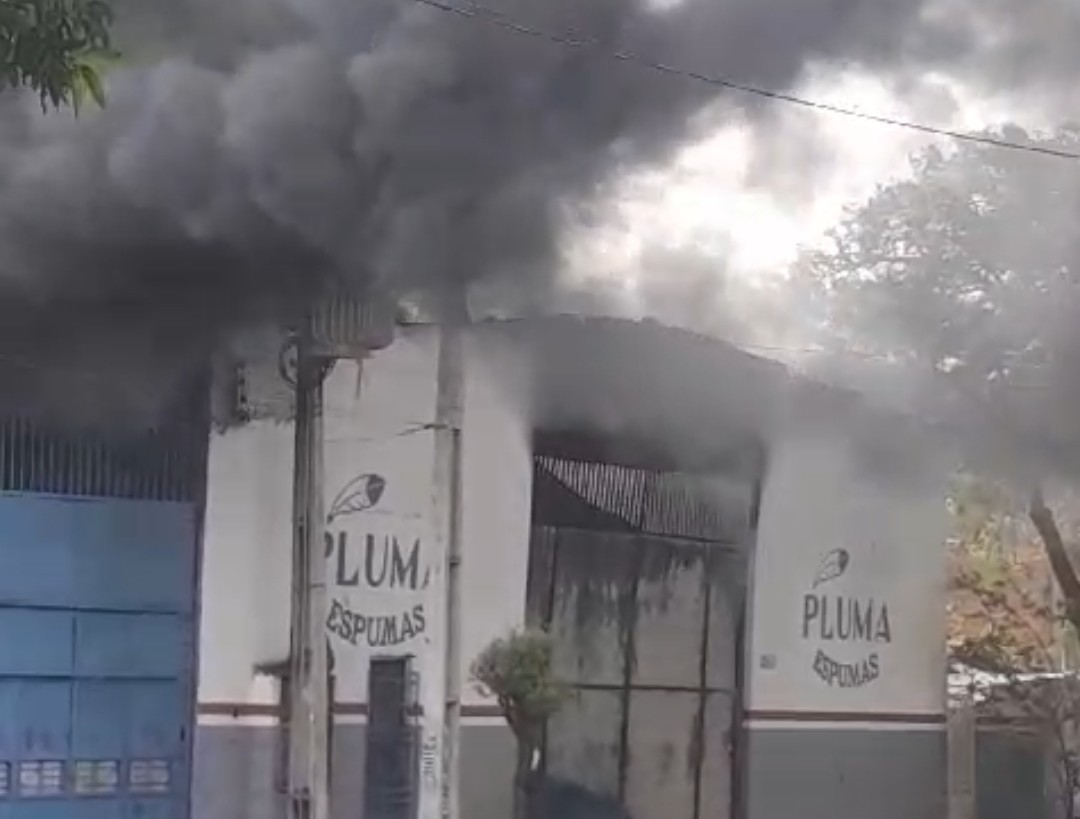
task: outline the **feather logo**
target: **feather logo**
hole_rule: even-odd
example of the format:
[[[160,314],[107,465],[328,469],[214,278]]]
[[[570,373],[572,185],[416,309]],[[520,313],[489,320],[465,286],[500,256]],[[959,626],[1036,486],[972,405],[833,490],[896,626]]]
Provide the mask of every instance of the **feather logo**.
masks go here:
[[[826,554],[816,573],[813,585],[814,589],[843,575],[850,562],[850,553],[844,549],[835,549]]]
[[[339,517],[364,511],[377,505],[383,494],[387,483],[384,478],[375,474],[362,474],[348,481],[331,503],[327,518],[327,524]]]

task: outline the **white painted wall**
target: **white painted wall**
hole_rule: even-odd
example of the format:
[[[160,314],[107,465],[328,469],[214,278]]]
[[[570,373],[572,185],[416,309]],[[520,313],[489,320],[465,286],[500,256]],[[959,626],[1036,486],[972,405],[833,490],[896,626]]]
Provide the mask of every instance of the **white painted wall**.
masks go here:
[[[753,571],[748,656],[748,705],[751,711],[904,714],[941,714],[944,702],[944,466],[923,442],[904,449],[927,448],[923,472],[899,481],[871,469],[850,424],[802,424],[791,406],[772,442]],[[411,653],[423,678],[435,682],[441,673],[442,634],[438,625],[441,562],[432,527],[432,431],[423,427],[434,420],[436,349],[433,330],[407,330],[393,346],[365,363],[358,393],[356,364],[343,361],[332,373],[326,386],[327,504],[348,479],[370,471],[386,478],[386,489],[375,508],[349,516],[349,542],[396,533],[404,543],[420,538],[431,580],[426,590],[331,586],[330,594],[362,614],[398,614],[422,603],[430,609],[423,631],[393,645],[376,646],[332,636],[339,677],[339,700],[364,702],[367,659],[376,654]],[[210,453],[209,496],[205,543],[199,701],[204,704],[276,702],[274,687],[254,676],[255,665],[285,659],[288,649],[292,425],[261,422],[214,437]],[[464,458],[465,483],[464,656],[467,664],[489,640],[520,624],[524,615],[532,476],[527,425],[508,396],[522,392],[505,388],[526,366],[512,349],[498,347],[499,333],[476,333],[468,339]],[[817,638],[802,638],[806,594],[888,605],[889,642],[823,639],[816,619]],[[818,650],[835,663],[856,664],[877,654],[877,677],[858,686],[831,685],[814,671]],[[823,559],[838,548],[850,556],[843,574],[813,587]],[[346,577],[364,568],[353,554],[346,567]],[[482,701],[474,686],[466,685],[466,702]],[[337,575],[336,554],[327,565],[332,582]]]
[[[804,429],[793,423],[771,445],[754,563],[747,701],[750,712],[903,715],[935,715],[944,713],[946,574],[944,544],[948,523],[944,502],[948,462],[925,441],[903,444],[908,461],[918,466],[900,477],[877,471],[844,427]],[[853,624],[847,605],[857,605],[862,618],[872,604],[870,635]],[[883,639],[882,611],[887,606],[888,640]],[[837,622],[837,600],[844,607],[843,622]],[[845,666],[839,680],[835,663]]]
[[[289,652],[289,590],[291,567],[291,499],[293,427],[262,421],[212,438],[210,450],[202,577],[199,681],[198,702],[277,704],[276,688],[266,679],[256,679],[253,669],[257,664],[285,660]]]
[[[423,428],[434,420],[436,349],[434,332],[424,329],[404,333],[392,347],[365,362],[359,386],[355,362],[340,362],[326,382],[326,509],[347,480],[367,472],[381,475],[387,485],[376,507],[337,519],[329,528],[345,532],[354,553],[348,555],[344,577],[351,582],[356,568],[358,585],[339,586],[336,551],[328,562],[331,598],[366,616],[400,613],[422,603],[428,607],[426,628],[411,639],[377,646],[332,635],[340,701],[358,703],[366,698],[366,662],[372,655],[416,654],[418,672],[429,675],[443,648],[438,622],[441,555],[436,553],[432,521],[433,431]],[[292,451],[292,425],[262,421],[214,436],[210,448],[209,492],[204,554],[199,703],[273,703],[277,693],[253,673],[256,665],[285,659],[288,652]],[[496,385],[509,364],[504,353],[470,337],[466,350],[466,409],[463,441],[465,562],[463,572],[463,639],[466,664],[493,638],[522,623],[524,614],[531,484],[531,467],[527,429]],[[382,537],[397,534],[401,543],[422,541],[422,576],[431,570],[427,590],[368,588],[362,551],[368,534],[376,536],[380,562]],[[466,685],[466,702],[483,700],[473,686]]]

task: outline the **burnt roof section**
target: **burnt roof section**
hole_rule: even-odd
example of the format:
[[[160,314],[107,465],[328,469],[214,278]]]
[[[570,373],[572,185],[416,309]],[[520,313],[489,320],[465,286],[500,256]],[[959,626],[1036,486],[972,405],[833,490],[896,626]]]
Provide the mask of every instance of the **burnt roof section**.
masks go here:
[[[644,439],[652,438],[655,430],[670,427],[701,429],[719,421],[756,433],[764,410],[772,408],[791,378],[785,366],[747,353],[729,343],[651,321],[558,316],[547,318],[481,324],[476,331],[521,344],[531,369],[531,406],[535,427],[558,429],[588,428]]]
[[[556,316],[547,318],[484,322],[473,329],[485,351],[516,347],[526,394],[522,402],[530,419],[537,450],[555,456],[664,471],[757,473],[763,444],[778,425],[784,424],[796,399],[802,416],[832,419],[838,405],[848,405],[854,397],[830,388],[817,388],[791,374],[784,365],[748,353],[729,343],[651,321]]]
[[[901,459],[918,424],[911,417],[869,406],[853,392],[801,378],[777,362],[747,353],[733,344],[652,321],[563,315],[537,318],[483,321],[468,328],[467,366],[483,368],[486,380],[527,420],[539,446],[554,455],[648,469],[685,472],[758,471],[762,449],[780,429],[813,432],[815,425],[841,431],[853,440],[890,445],[887,460]],[[244,374],[248,417],[287,420],[291,413],[290,390],[277,373],[281,335],[270,331],[246,352]],[[399,336],[434,340],[435,327],[423,323],[400,328]],[[230,392],[219,380],[219,395]]]

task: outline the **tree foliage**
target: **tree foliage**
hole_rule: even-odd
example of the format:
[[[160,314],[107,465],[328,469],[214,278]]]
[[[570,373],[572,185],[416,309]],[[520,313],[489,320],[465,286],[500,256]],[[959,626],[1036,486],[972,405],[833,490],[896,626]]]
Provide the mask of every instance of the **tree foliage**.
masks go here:
[[[1052,589],[1052,579],[1036,533],[1023,508],[1006,486],[963,474],[956,479],[949,503],[955,525],[949,543],[949,590],[948,613],[950,659],[967,667],[997,674],[1022,674],[1054,671],[1059,668],[1063,643],[1063,612]]]
[[[824,248],[806,253],[797,265],[801,283],[809,284],[825,325],[840,344],[853,345],[907,365],[909,371],[934,376],[929,383],[961,398],[963,424],[988,423],[994,434],[981,436],[988,445],[1006,437],[1044,463],[1079,464],[1080,425],[1074,409],[1080,393],[1080,299],[1080,177],[1073,166],[1027,152],[1007,151],[976,143],[960,143],[948,151],[933,147],[914,157],[909,178],[881,188],[865,203],[848,211]],[[1080,580],[1068,556],[1058,525],[1035,479],[1026,515],[1038,534],[1074,620],[1080,624]],[[1080,128],[1064,128],[1049,136],[1032,136],[1012,126],[996,134],[1013,142],[1050,145],[1072,151],[1080,150]]]
[[[1055,363],[1071,346],[1072,338],[1063,334],[1080,307],[1080,234],[1075,225],[1080,208],[1080,180],[1070,165],[1033,155],[964,142],[949,151],[933,147],[913,158],[910,178],[880,188],[867,202],[848,211],[823,248],[803,255],[799,270],[819,289],[831,328],[862,347],[982,385],[1014,381],[1031,368]],[[1039,143],[1075,151],[1080,149],[1080,129],[1066,128],[1047,138],[1034,138],[1017,128],[1007,128],[999,135],[1020,143]]]
[[[965,475],[956,482],[949,505],[954,517],[954,536],[950,539],[949,652],[952,670],[970,675],[964,698],[979,718],[989,721],[999,731],[1011,731],[1038,739],[1046,751],[1054,786],[1050,796],[1060,806],[1062,816],[1071,817],[1080,780],[1080,684],[1074,674],[1060,673],[1066,647],[1075,644],[1067,628],[1064,609],[1052,592],[1051,574],[1039,544],[1039,536],[1022,503],[1017,502],[1006,486]]]
[[[518,746],[514,812],[516,818],[522,819],[530,814],[530,786],[535,755],[539,750],[547,720],[560,708],[568,693],[567,687],[553,672],[553,644],[549,635],[540,629],[514,632],[489,644],[473,663],[472,674],[485,693],[495,697],[516,739]]]
[[[103,106],[105,94],[101,71],[112,54],[110,43],[111,9],[104,0],[0,0],[0,82],[10,88],[28,88],[38,94],[43,107],[72,104],[77,110],[87,98]]]
[[[548,718],[558,710],[566,696],[566,687],[554,674],[552,664],[552,642],[548,633],[538,630],[527,630],[514,632],[489,644],[474,662],[472,670],[473,676],[485,691],[496,698],[511,729],[520,740],[532,742],[537,738]]]

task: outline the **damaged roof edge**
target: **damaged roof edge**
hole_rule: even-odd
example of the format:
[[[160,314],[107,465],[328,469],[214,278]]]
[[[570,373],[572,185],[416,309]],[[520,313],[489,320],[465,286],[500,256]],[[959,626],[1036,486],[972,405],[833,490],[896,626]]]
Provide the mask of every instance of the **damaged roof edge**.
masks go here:
[[[929,432],[931,426],[909,414],[870,405],[852,389],[825,384],[794,372],[782,363],[741,350],[736,344],[648,320],[556,315],[549,317],[483,320],[468,327],[468,337],[480,343],[479,356],[490,359],[510,350],[502,365],[511,371],[494,370],[501,390],[523,390],[529,394],[518,397],[534,431],[596,434],[642,442],[697,460],[730,457],[734,446],[764,441],[785,430],[813,430],[816,425],[839,429],[887,431],[892,438],[903,430]],[[250,388],[267,394],[248,396],[254,410],[249,417],[288,421],[292,408],[287,389],[275,384],[278,351],[267,348],[247,354],[244,369],[251,372]],[[435,331],[435,324],[401,322],[397,334],[402,338],[421,338]]]

